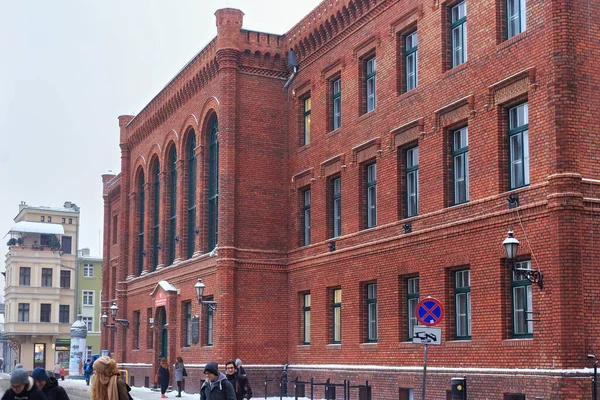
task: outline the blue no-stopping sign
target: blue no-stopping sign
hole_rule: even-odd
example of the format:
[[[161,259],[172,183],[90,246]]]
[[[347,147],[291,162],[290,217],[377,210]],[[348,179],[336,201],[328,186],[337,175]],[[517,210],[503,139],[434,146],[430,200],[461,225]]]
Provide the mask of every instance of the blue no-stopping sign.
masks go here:
[[[416,307],[416,317],[420,324],[427,326],[434,326],[440,323],[443,318],[444,314],[444,310],[442,305],[440,301],[436,299],[431,297],[427,297],[419,302]]]

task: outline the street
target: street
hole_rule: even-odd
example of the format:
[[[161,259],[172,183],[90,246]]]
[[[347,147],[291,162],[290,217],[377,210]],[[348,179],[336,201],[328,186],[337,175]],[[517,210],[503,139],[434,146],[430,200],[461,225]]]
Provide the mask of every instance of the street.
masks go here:
[[[88,388],[83,381],[74,381],[66,380],[64,382],[59,380],[59,384],[64,387],[70,399],[71,400],[90,400],[89,386]],[[10,388],[10,375],[5,373],[0,373],[0,392],[2,396],[6,390]]]

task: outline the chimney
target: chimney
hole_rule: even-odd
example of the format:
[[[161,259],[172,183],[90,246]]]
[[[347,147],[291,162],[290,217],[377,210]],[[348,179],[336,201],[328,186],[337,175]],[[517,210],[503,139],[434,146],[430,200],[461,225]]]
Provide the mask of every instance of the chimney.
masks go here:
[[[19,205],[19,212],[20,212],[24,209],[28,207],[26,202],[25,201],[21,201]]]
[[[72,207],[72,203],[70,201],[66,201],[64,204],[64,208],[71,209]]]

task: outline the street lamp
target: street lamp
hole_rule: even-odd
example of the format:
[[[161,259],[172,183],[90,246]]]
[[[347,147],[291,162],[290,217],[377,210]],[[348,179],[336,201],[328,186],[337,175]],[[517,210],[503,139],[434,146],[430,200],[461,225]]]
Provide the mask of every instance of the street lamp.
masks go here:
[[[214,311],[217,307],[217,303],[214,301],[203,301],[204,290],[206,286],[202,281],[203,280],[199,277],[197,282],[194,286],[196,292],[196,296],[199,304],[205,306]]]
[[[110,313],[114,322],[118,322],[121,326],[125,328],[129,328],[129,320],[125,319],[121,319],[117,318],[117,311],[119,311],[119,307],[118,307],[116,302],[113,301],[112,306],[110,306]],[[106,327],[110,327],[110,325],[105,325],[108,321],[108,316],[105,312],[102,316],[102,321]]]
[[[108,325],[108,315],[104,312],[101,317],[102,322],[105,327],[111,329],[111,330],[115,330],[118,328],[114,325]]]
[[[597,368],[598,360],[595,354],[588,354],[587,357],[588,359],[595,360],[594,365],[594,372],[592,384],[593,384],[592,389],[592,399],[594,400],[598,400],[597,393]]]
[[[506,252],[506,257],[508,265],[515,274],[518,279],[525,278],[532,283],[537,283],[541,290],[543,287],[543,276],[542,272],[534,269],[530,269],[516,268],[515,266],[519,245],[519,241],[514,236],[514,232],[509,229],[507,238],[502,242]]]

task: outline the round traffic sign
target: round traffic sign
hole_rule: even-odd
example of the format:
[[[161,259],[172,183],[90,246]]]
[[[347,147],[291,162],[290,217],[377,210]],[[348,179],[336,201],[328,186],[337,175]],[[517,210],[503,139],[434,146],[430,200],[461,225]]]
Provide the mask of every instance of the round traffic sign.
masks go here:
[[[434,326],[440,323],[443,318],[444,314],[444,310],[442,305],[440,301],[436,299],[431,297],[427,297],[419,302],[416,307],[416,317],[420,324],[427,326]]]

